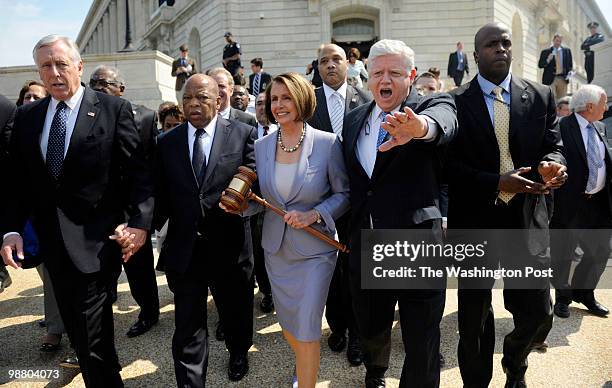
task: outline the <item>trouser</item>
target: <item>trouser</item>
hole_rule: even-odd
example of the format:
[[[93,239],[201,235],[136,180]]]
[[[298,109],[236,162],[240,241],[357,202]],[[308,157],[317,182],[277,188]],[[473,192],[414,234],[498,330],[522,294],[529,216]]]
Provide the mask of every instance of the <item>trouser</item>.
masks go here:
[[[587,83],[591,83],[594,77],[594,52],[592,51],[585,51],[585,70],[587,74]]]
[[[464,75],[464,71],[458,71],[454,73],[453,78],[454,82],[457,87],[461,86]]]
[[[134,299],[140,307],[139,320],[156,321],[159,316],[159,303],[158,290],[154,265],[154,259],[150,234],[148,234],[144,244],[128,261],[123,263],[131,293]],[[116,296],[117,290],[117,281],[121,273],[120,266],[115,274],[115,279],[113,291]]]
[[[199,237],[196,241],[192,260],[184,274],[166,270],[169,288],[174,293],[175,311],[175,330],[172,341],[172,349],[177,385],[181,387],[204,387],[209,353],[207,321],[207,296],[209,286],[215,293],[215,302],[221,319],[225,328],[225,343],[230,354],[242,354],[246,355],[252,344],[253,328],[253,292],[250,273],[245,272],[238,264],[227,265],[228,260],[211,256],[210,246],[211,242],[204,238]],[[224,264],[212,264],[212,260],[218,260]]]
[[[66,332],[57,303],[53,286],[49,273],[44,264],[40,264],[36,268],[43,283],[44,299],[44,318],[47,329],[47,333],[57,335],[61,335]]]
[[[562,75],[558,75],[557,77],[556,75],[551,86],[552,88],[553,94],[555,101],[557,101],[567,95],[567,89],[568,83]]]
[[[271,295],[271,286],[265,266],[265,258],[263,249],[261,245],[262,227],[264,213],[260,213],[250,217],[253,252],[254,264],[254,273],[260,292],[264,295]]]
[[[83,273],[78,270],[71,261],[66,252],[58,257],[47,257],[46,263],[55,293],[59,310],[71,343],[75,349],[86,387],[124,387],[119,373],[121,369],[115,348],[112,306],[110,299],[110,291],[113,281],[113,272],[107,268],[94,273]],[[116,250],[117,261],[120,260],[119,246],[111,248]]]
[[[610,240],[612,236],[610,221],[610,214],[607,188],[591,197],[583,196],[580,201],[575,218],[568,225],[560,224],[554,217],[551,226],[551,256],[554,275],[551,281],[556,291],[555,301],[568,304],[573,300],[580,302],[589,302],[594,300],[594,291],[605,269],[610,253]],[[573,277],[569,277],[575,249],[579,245],[585,253],[574,270]]]

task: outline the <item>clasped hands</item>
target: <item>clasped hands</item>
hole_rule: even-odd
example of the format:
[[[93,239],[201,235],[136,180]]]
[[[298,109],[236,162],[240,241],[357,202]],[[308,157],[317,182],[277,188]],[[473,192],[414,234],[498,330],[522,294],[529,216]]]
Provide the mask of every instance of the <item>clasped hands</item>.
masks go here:
[[[544,183],[535,182],[521,176],[531,171],[531,167],[522,167],[501,175],[498,185],[498,189],[505,192],[514,193],[548,194],[551,189],[555,189],[561,187],[567,179],[568,175],[566,171],[567,167],[556,162],[542,161],[538,166],[538,172],[541,176]]]
[[[126,222],[117,226],[114,231],[113,235],[109,236],[109,239],[114,240],[119,244],[121,248],[123,261],[126,262],[143,246],[146,240],[147,236],[146,230],[136,228],[128,227]]]
[[[410,107],[404,107],[404,112],[399,111],[386,116],[385,121],[381,126],[388,132],[391,137],[388,141],[384,142],[379,148],[382,153],[389,150],[396,146],[405,144],[415,138],[421,138],[427,135],[429,127],[425,116],[416,114]]]

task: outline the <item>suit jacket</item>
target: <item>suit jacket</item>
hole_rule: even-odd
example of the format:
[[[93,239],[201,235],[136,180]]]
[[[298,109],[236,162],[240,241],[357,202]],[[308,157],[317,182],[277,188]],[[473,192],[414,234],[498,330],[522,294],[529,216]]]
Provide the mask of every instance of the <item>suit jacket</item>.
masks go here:
[[[557,189],[554,193],[555,209],[553,216],[552,223],[559,225],[568,226],[574,218],[581,202],[582,197],[585,192],[587,184],[589,172],[586,150],[579,125],[574,113],[566,117],[563,117],[559,122],[558,126],[563,140],[563,153],[567,162],[568,174],[568,179],[561,188]],[[591,123],[597,129],[597,134],[603,142],[605,146],[605,154],[606,176],[604,190],[608,198],[608,209],[601,209],[609,214],[612,207],[610,200],[610,186],[612,182],[612,159],[605,136],[605,124],[599,121]]]
[[[553,83],[555,76],[557,72],[556,67],[556,62],[554,58],[549,62],[547,62],[547,58],[553,51],[553,47],[549,48],[541,51],[540,58],[539,57],[538,67],[543,69],[542,82],[545,85],[550,85]],[[562,76],[566,77],[568,73],[572,70],[573,66],[573,62],[571,50],[566,47],[562,47],[562,57],[563,63]]]
[[[185,72],[176,74],[177,69],[180,63],[180,58],[173,61],[172,65],[171,76],[176,77],[175,86],[175,90],[180,91],[188,78],[193,74],[197,73],[196,65],[195,61],[191,58],[187,58],[187,63],[192,66],[192,71],[187,73]]]
[[[150,229],[153,213],[153,182],[143,154],[130,103],[122,99],[85,88],[76,122],[63,164],[62,171],[57,181],[50,176],[40,148],[40,139],[51,96],[19,108],[16,115],[10,150],[10,165],[14,186],[20,190],[13,190],[10,200],[11,207],[4,207],[3,232],[22,231],[28,215],[38,234],[41,254],[50,264],[67,254],[77,268],[84,273],[91,273],[118,265],[120,261],[120,252],[116,243],[108,238],[118,224],[123,223],[127,212],[129,226],[144,229]]]
[[[316,102],[316,109],[314,115],[308,122],[309,125],[320,130],[333,133],[333,130],[329,115],[325,93],[323,87],[320,87],[315,90]],[[372,100],[371,94],[347,84],[345,107],[345,117],[352,110]]]
[[[135,123],[139,133],[144,152],[147,160],[151,160],[155,145],[155,139],[159,132],[157,125],[157,117],[156,112],[142,105],[132,105]]]
[[[451,53],[450,52],[447,68],[447,73],[449,77],[454,77],[458,72],[457,67],[459,62],[458,61],[458,56],[456,51]],[[469,74],[469,67],[467,55],[465,52],[462,52],[463,55],[464,71]]]
[[[252,115],[239,110],[232,107],[233,108],[230,108],[229,120],[232,120],[240,122],[248,125],[257,128],[257,123],[256,118]]]
[[[228,121],[219,116],[203,183],[199,188],[192,168],[188,142],[188,124],[184,123],[158,137],[155,165],[157,205],[156,210],[155,225],[158,230],[169,220],[167,235],[162,247],[157,267],[184,274],[192,258],[194,246],[198,232],[207,238],[207,255],[203,260],[216,260],[217,264],[231,265],[248,262],[250,255],[250,239],[244,236],[250,236],[249,220],[224,212],[218,205],[222,191],[226,189],[240,165],[255,169],[254,150],[254,142],[257,137],[256,129],[235,121]]]
[[[9,141],[16,109],[16,105],[0,94],[0,174],[4,175],[8,161],[8,155]]]
[[[265,72],[262,72],[260,81],[259,90],[260,93],[264,91],[265,91],[266,87],[271,83],[272,78],[270,74]],[[251,74],[249,77],[249,89],[248,89],[251,94],[253,94],[253,82],[255,78],[255,74]]]
[[[308,126],[304,139],[296,173],[288,200],[284,201],[278,193],[275,178],[276,134],[270,134],[256,141],[255,146],[259,187],[264,198],[270,203],[286,211],[307,211],[314,208],[320,213],[323,223],[311,225],[333,238],[336,232],[335,221],[348,210],[349,205],[348,180],[342,154],[342,149],[336,135],[323,132]],[[266,252],[274,254],[278,251],[285,236],[296,251],[306,257],[327,253],[335,250],[330,245],[301,230],[288,227],[281,217],[269,210],[265,211],[262,235],[262,246]]]
[[[499,228],[499,221],[490,217],[498,195],[499,169],[499,149],[494,130],[479,83],[475,76],[471,81],[453,92],[457,108],[460,130],[449,146],[448,153],[449,203],[449,228],[465,229],[472,228]],[[560,133],[555,127],[556,123],[555,103],[550,88],[512,75],[511,84],[509,147],[515,168],[524,167],[532,167],[531,173],[524,175],[529,179],[542,182],[536,169],[540,161],[552,161],[565,164],[565,159],[562,154],[562,145]],[[548,215],[543,195],[517,194],[511,201],[519,201],[524,204],[517,229],[548,229]]]
[[[370,221],[375,229],[395,229],[408,228],[432,219],[442,218],[438,207],[439,193],[439,163],[437,149],[450,141],[455,135],[457,129],[456,110],[452,99],[447,93],[421,98],[413,87],[401,107],[410,106],[417,114],[425,114],[435,121],[439,128],[437,137],[431,141],[414,140],[385,152],[378,152],[372,176],[370,179],[358,159],[356,152],[358,138],[375,104],[375,100],[351,111],[345,118],[343,132],[343,145],[345,160],[350,182],[351,225],[351,241],[359,241],[360,229],[370,229]],[[351,252],[351,263],[359,263],[360,247],[352,247]]]

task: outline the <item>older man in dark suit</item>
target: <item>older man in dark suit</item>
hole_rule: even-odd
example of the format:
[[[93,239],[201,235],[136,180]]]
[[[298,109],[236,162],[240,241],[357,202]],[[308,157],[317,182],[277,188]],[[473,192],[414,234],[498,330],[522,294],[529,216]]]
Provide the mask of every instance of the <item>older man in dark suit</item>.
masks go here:
[[[122,387],[120,368],[114,344],[112,309],[109,293],[113,273],[122,259],[127,260],[144,244],[153,216],[153,186],[149,168],[145,161],[129,102],[84,87],[80,82],[83,68],[78,47],[68,38],[51,35],[41,39],[34,48],[34,57],[41,78],[50,96],[22,107],[17,111],[10,149],[10,171],[1,177],[8,186],[14,187],[2,208],[1,227],[4,237],[1,254],[6,264],[18,268],[24,258],[22,237],[16,232],[23,230],[26,219],[30,218],[39,238],[40,251],[52,280],[59,309],[70,339],[76,350],[86,387]],[[124,249],[108,238],[114,234]],[[128,223],[123,225],[127,213]]]
[[[595,299],[594,291],[604,270],[610,254],[610,243],[612,223],[612,203],[611,199],[612,169],[612,158],[605,139],[606,126],[600,121],[607,109],[607,97],[604,89],[595,85],[584,85],[572,96],[571,107],[574,113],[561,119],[559,124],[568,169],[571,173],[565,185],[556,192],[554,197],[555,209],[551,222],[551,254],[554,276],[552,283],[556,290],[554,314],[564,319],[570,316],[569,306],[573,301],[584,304],[593,315],[604,317],[609,314],[609,310]],[[570,278],[570,270],[574,251],[578,243],[585,253]]]
[[[479,75],[454,92],[460,131],[449,146],[448,158],[449,200],[449,234],[454,229],[527,229],[522,236],[542,236],[548,231],[548,217],[544,195],[562,184],[567,177],[564,158],[561,152],[561,139],[556,127],[555,103],[550,88],[520,78],[509,73],[512,56],[512,44],[508,29],[493,22],[481,28],[475,36],[475,59],[479,69]],[[459,336],[458,359],[464,387],[487,387],[492,377],[495,338],[494,317],[491,305],[493,279],[474,286],[465,279],[459,279],[458,312]],[[527,367],[527,357],[537,338],[541,342],[551,328],[552,320],[549,286],[547,281],[532,286],[530,290],[510,287],[512,279],[505,279],[504,306],[513,314],[514,330],[505,337],[502,364],[507,376],[506,388],[526,387],[524,378]],[[497,268],[499,262],[511,264],[524,260],[535,266],[540,260],[538,248],[546,250],[547,241],[534,241],[523,237],[512,240],[512,247],[488,252],[487,263]]]
[[[150,235],[148,235],[144,246],[127,262],[123,263],[132,295],[141,309],[137,320],[130,328],[127,333],[127,337],[134,337],[146,333],[152,326],[158,322],[159,314],[159,302],[156,278],[154,267],[154,258]],[[156,112],[141,105],[132,104],[132,109],[146,159],[151,163],[153,150],[155,145],[155,138],[158,134]],[[90,78],[90,87],[97,91],[119,97],[123,96],[125,89],[125,83],[117,68],[101,65],[95,68]],[[113,300],[117,298],[116,282],[112,291]],[[117,279],[121,272],[119,267],[116,275]]]
[[[318,61],[318,68],[324,85],[315,90],[317,106],[313,117],[309,120],[308,124],[315,128],[336,134],[342,140],[343,123],[349,111],[371,100],[371,96],[366,92],[347,84],[348,63],[344,49],[334,44],[328,44],[323,46],[319,52]],[[348,255],[340,252],[339,257],[330,286],[326,306],[326,319],[330,327],[331,333],[327,340],[331,351],[341,352],[346,345],[346,333],[348,329],[348,339],[347,358],[352,365],[358,365],[362,364],[362,358],[357,330],[351,302],[348,278]],[[337,220],[339,239],[344,242],[348,240],[348,227],[349,213]]]
[[[369,388],[385,386],[384,375],[388,367],[391,345],[391,331],[396,303],[399,303],[401,330],[406,354],[399,387],[438,387],[440,377],[440,362],[439,355],[440,333],[439,325],[444,310],[445,290],[438,288],[415,290],[401,289],[397,290],[361,289],[361,229],[424,229],[429,238],[438,241],[441,237],[441,214],[439,208],[439,157],[437,150],[453,138],[456,131],[456,111],[451,96],[443,94],[422,98],[411,85],[416,73],[414,66],[414,52],[401,41],[381,40],[372,46],[369,54],[368,85],[374,100],[351,111],[344,119],[343,132],[343,147],[350,184],[351,219],[350,224],[351,252],[349,258],[349,277],[358,330],[360,335],[366,373],[365,386]]]
[[[222,192],[227,187],[240,165],[254,168],[254,142],[257,136],[256,129],[235,121],[224,120],[217,112],[221,103],[217,85],[212,77],[200,74],[191,77],[186,84],[183,101],[187,122],[159,136],[155,171],[157,182],[156,226],[160,227],[169,219],[167,235],[158,260],[165,269],[169,287],[174,294],[175,310],[175,331],[172,342],[172,350],[178,387],[204,387],[208,360],[208,340],[206,299],[208,287],[215,290],[215,302],[226,331],[225,342],[230,355],[228,377],[234,381],[240,380],[248,371],[247,352],[252,344],[253,328],[253,295],[252,276],[253,262],[251,258],[249,219],[226,213],[217,206]]]

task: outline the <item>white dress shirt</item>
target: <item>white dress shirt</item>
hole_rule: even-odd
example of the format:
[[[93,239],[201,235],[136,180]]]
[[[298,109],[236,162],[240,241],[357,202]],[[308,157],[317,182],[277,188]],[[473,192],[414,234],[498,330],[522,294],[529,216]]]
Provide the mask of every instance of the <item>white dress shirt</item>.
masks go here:
[[[357,142],[356,154],[359,161],[367,175],[371,178],[375,164],[378,151],[376,146],[378,137],[378,132],[383,120],[381,116],[382,110],[378,105],[375,105],[359,135]],[[422,138],[410,140],[413,141],[425,141],[434,139],[437,135],[438,131],[438,124],[432,119],[425,115],[428,125],[428,130],[426,135]],[[391,114],[399,111],[400,105],[391,110]]]
[[[84,92],[84,87],[81,85],[70,99],[64,101],[67,106],[67,115],[66,130],[64,152],[64,158],[66,155],[71,137],[75,126],[81,103]],[[46,162],[46,155],[51,125],[58,105],[60,101],[52,97],[48,107],[43,128],[40,138],[40,147],[43,158]]]
[[[229,120],[231,106],[229,104],[228,107],[224,110],[219,112],[218,115],[227,120]]]
[[[257,138],[259,139],[263,137],[264,129],[262,124],[258,122],[257,131],[258,136]],[[273,132],[277,130],[278,128],[276,124],[269,124],[268,127],[268,134]]]
[[[210,157],[211,150],[214,138],[217,121],[217,115],[211,120],[211,121],[204,129],[205,132],[203,142],[203,147],[206,158],[206,164],[208,164]],[[190,161],[193,160],[193,149],[195,138],[197,128],[193,126],[189,121],[188,123],[188,143],[189,149]]]
[[[596,137],[598,145],[597,149],[598,149],[599,156],[604,162],[600,168],[598,168],[597,183],[594,189],[585,193],[589,194],[594,194],[600,191],[604,188],[605,184],[606,173],[605,156],[605,145],[596,133]],[[588,153],[588,132],[587,125],[590,123],[581,115],[575,112],[575,116],[579,125],[586,152]]]

